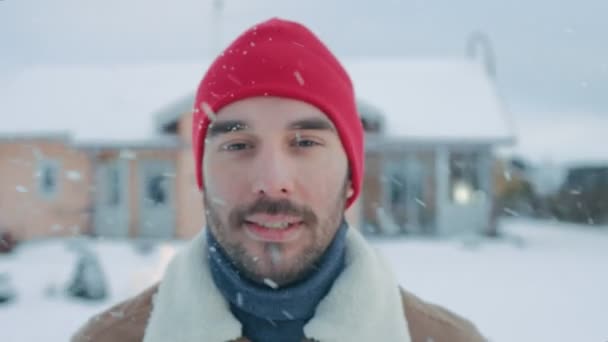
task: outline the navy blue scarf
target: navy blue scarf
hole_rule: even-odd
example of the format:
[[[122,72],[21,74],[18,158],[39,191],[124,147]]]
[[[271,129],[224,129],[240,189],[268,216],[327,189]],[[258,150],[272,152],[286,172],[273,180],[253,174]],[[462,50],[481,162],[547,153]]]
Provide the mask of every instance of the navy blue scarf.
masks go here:
[[[215,284],[229,303],[231,311],[243,326],[243,335],[253,342],[301,342],[304,337],[303,327],[313,316],[317,305],[328,292],[335,280],[344,268],[344,264],[347,224],[343,221],[332,242],[324,253],[315,267],[315,271],[299,282],[283,288],[273,289],[253,282],[240,275],[209,229],[206,229],[211,274]]]

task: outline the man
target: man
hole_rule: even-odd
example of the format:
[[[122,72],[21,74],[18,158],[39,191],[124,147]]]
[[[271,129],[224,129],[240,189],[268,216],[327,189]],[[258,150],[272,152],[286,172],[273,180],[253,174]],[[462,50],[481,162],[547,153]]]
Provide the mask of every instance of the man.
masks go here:
[[[329,341],[483,341],[482,337],[469,322],[439,307],[424,302],[400,288],[388,267],[354,228],[349,228],[343,214],[361,192],[364,159],[363,130],[356,109],[353,87],[347,73],[325,45],[303,25],[273,18],[250,29],[239,37],[214,61],[201,82],[196,96],[193,120],[193,146],[198,184],[203,193],[208,228],[187,245],[171,262],[161,283],[93,319],[76,334],[72,341],[185,341],[251,341],[256,342]]]

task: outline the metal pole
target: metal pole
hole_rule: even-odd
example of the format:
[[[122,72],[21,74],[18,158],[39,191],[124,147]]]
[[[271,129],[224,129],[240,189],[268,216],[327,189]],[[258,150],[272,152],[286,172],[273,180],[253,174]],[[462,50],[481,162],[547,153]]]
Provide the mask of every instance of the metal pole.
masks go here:
[[[494,51],[490,40],[488,36],[484,33],[480,31],[474,31],[469,37],[467,41],[466,48],[466,53],[469,58],[474,59],[482,59],[482,63],[485,65],[486,71],[492,78],[496,78],[496,59]],[[481,57],[477,56],[481,54]]]
[[[212,24],[213,26],[211,31],[213,35],[212,42],[212,55],[220,54],[222,45],[222,20],[221,16],[224,6],[224,0],[213,0]]]

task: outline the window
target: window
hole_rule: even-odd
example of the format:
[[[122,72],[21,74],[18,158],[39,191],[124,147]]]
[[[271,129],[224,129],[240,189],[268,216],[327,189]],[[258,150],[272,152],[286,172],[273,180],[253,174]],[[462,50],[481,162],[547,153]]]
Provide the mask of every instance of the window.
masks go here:
[[[450,173],[450,198],[452,202],[462,205],[465,205],[471,203],[480,190],[479,171],[479,158],[478,153],[472,152],[452,152],[450,155],[449,165]]]
[[[164,175],[153,175],[147,179],[147,184],[146,188],[147,194],[146,198],[150,201],[151,204],[155,206],[157,205],[161,205],[165,204],[167,195],[164,183]]]
[[[357,109],[360,115],[360,119],[365,133],[379,134],[383,132],[384,121],[384,117],[383,113],[379,109],[364,101],[358,100],[357,103]]]
[[[107,175],[108,187],[107,189],[105,202],[107,206],[112,207],[119,206],[121,201],[120,184],[120,176],[118,167],[109,167],[106,169]]]
[[[390,176],[390,180],[391,184],[390,189],[390,204],[393,206],[398,206],[402,205],[406,203],[407,197],[407,185],[406,180],[403,174],[399,173],[395,173]]]
[[[381,123],[379,120],[371,118],[361,118],[362,125],[365,133],[380,133],[382,129],[381,128]]]
[[[55,197],[58,192],[59,174],[59,164],[57,161],[48,159],[43,159],[39,161],[37,176],[38,182],[38,191],[40,195],[44,198],[51,199]]]

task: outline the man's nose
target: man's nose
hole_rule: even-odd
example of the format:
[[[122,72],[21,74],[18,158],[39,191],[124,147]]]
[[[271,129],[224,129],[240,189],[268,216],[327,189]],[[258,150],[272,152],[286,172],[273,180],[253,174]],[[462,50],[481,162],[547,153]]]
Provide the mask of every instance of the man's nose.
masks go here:
[[[286,153],[279,148],[267,148],[259,154],[251,172],[253,176],[253,192],[258,195],[265,195],[271,197],[284,197],[293,193],[294,177],[292,167],[290,160]]]

